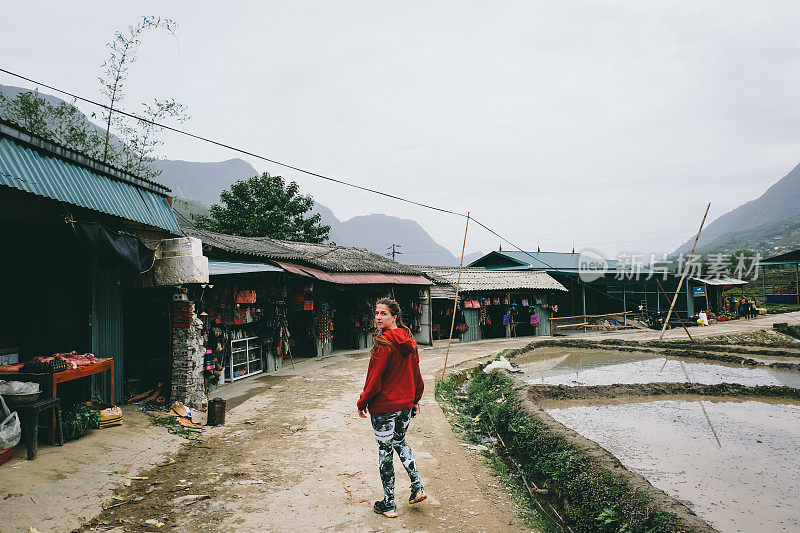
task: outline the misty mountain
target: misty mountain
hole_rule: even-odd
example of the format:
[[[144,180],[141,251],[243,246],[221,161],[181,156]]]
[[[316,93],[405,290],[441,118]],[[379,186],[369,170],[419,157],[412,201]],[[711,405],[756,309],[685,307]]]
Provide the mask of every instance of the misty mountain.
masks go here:
[[[400,252],[394,259],[405,264],[448,265],[458,265],[458,258],[438,243],[415,221],[381,214],[358,216],[346,221],[340,221],[330,209],[316,201],[312,212],[320,214],[322,223],[331,226],[330,240],[339,245],[361,247],[386,256],[393,243],[401,246],[395,249]],[[174,160],[158,160],[155,165],[163,173],[156,179],[172,189],[178,199],[174,204],[177,212],[190,220],[192,214],[200,213],[210,205],[219,201],[219,194],[236,181],[254,176],[259,173],[246,161],[236,158],[219,162],[193,162]],[[484,254],[475,252],[476,258]]]
[[[194,162],[178,160],[157,160],[154,164],[161,174],[155,179],[171,189],[176,196],[186,199],[195,201],[208,206],[219,202],[220,193],[236,181],[253,177],[261,174],[251,165],[238,157],[218,162]]]
[[[312,211],[321,215],[322,223],[331,226],[330,240],[340,245],[366,248],[376,253],[387,254],[392,244],[400,245],[396,249],[401,253],[394,258],[399,262],[409,264],[440,265],[444,266],[457,265],[459,261],[449,250],[438,244],[416,221],[378,214],[355,217],[342,223],[330,209],[316,201]],[[259,175],[258,171],[246,161],[238,158],[217,162],[198,162],[161,159],[153,163],[161,173],[155,180],[170,188],[176,197],[175,208],[182,223],[192,219],[193,215],[207,212],[209,206],[219,201],[219,194],[236,181]],[[21,92],[31,92],[24,88],[0,85],[0,93],[12,100]],[[56,107],[66,100],[40,92],[39,96]],[[469,263],[468,259],[476,259],[484,254],[477,252],[465,257],[465,264]],[[85,120],[94,128],[101,128],[84,115]],[[115,137],[112,142],[119,143]]]
[[[761,196],[742,205],[719,217],[703,229],[696,250],[704,252],[733,252],[740,249],[749,249],[770,256],[794,249],[800,248],[800,164],[785,176],[771,186]],[[691,251],[692,238],[677,249],[675,253]]]

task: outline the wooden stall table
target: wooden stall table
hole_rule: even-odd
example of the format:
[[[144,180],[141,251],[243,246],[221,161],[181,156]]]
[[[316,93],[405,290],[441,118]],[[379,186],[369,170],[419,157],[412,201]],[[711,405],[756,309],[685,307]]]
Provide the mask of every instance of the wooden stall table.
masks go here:
[[[108,404],[114,404],[114,361],[110,358],[98,359],[95,363],[51,374],[18,372],[0,372],[0,379],[18,381],[39,383],[42,389],[43,394],[53,398],[58,397],[57,392],[58,384],[100,373],[106,371],[106,395]],[[50,444],[55,444],[55,413],[53,413],[49,433],[49,440]]]

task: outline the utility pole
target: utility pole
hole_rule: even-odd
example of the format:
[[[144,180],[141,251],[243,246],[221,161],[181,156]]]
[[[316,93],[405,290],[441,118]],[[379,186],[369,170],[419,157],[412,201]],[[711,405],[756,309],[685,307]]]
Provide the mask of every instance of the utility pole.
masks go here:
[[[389,252],[385,255],[392,257],[391,258],[394,262],[396,254],[397,255],[402,255],[402,252],[398,251],[397,248],[401,248],[402,246],[398,244],[392,244],[389,248]]]

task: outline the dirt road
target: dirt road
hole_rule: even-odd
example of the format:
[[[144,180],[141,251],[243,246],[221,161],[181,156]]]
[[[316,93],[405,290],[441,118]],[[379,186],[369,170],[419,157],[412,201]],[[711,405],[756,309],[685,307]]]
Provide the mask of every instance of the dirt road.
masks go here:
[[[434,373],[442,367],[444,348],[438,347],[421,351],[421,368],[427,385],[419,417],[413,421],[408,434],[429,499],[412,507],[407,504],[409,479],[396,459],[398,519],[389,519],[372,513],[371,504],[382,495],[377,469],[377,451],[369,421],[358,417],[355,405],[368,365],[368,353],[361,352],[296,362],[295,367],[260,376],[237,388],[235,384],[226,389],[230,408],[225,426],[206,430],[201,445],[186,445],[177,455],[175,463],[152,469],[117,493],[124,501],[133,500],[103,512],[93,523],[133,530],[158,530],[158,523],[182,531],[435,531],[529,531],[517,516],[516,507],[480,455],[461,445],[434,398]],[[531,339],[512,339],[453,346],[449,361],[456,364],[492,357],[503,349],[521,347]]]

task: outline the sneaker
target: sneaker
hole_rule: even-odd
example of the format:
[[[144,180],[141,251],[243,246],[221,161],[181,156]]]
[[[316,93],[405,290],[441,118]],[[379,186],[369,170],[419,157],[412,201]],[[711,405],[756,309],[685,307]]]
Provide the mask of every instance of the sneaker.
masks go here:
[[[412,489],[411,494],[409,498],[409,504],[413,504],[426,500],[427,496],[421,487],[416,489]]]
[[[394,518],[398,517],[398,513],[396,511],[396,506],[388,504],[385,501],[382,500],[374,502],[373,509],[375,513],[384,515],[389,518]]]

